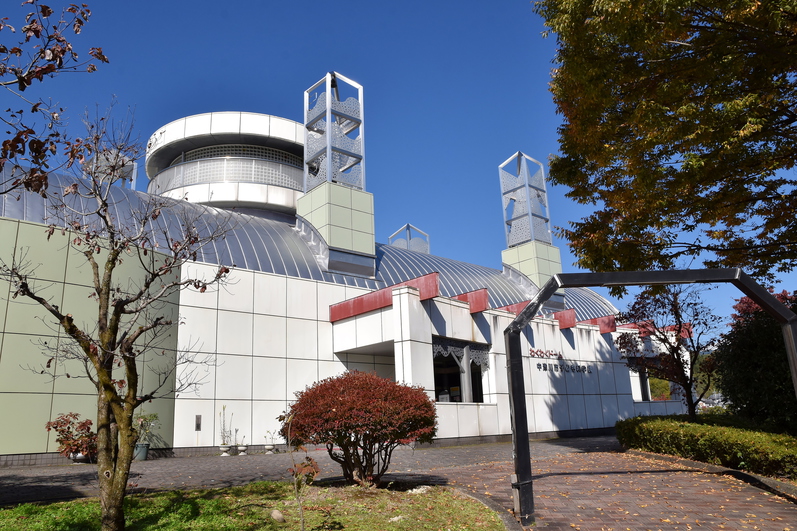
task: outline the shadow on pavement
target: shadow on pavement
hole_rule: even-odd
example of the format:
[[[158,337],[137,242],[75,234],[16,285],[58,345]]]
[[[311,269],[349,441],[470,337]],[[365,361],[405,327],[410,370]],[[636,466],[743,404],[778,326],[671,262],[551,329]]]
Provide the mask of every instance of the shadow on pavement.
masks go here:
[[[0,505],[14,505],[33,501],[50,502],[79,498],[96,495],[98,485],[96,468],[90,467],[85,472],[56,474],[50,474],[45,478],[11,474],[0,475]]]

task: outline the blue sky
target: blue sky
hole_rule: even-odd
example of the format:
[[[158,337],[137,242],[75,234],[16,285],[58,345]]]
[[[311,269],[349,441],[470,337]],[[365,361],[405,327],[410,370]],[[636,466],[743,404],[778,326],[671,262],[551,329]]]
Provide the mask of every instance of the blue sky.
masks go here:
[[[442,0],[406,0],[401,2],[290,0],[240,0],[233,2],[142,0],[132,2],[90,2],[93,16],[74,44],[84,57],[89,46],[101,46],[111,62],[92,74],[66,74],[35,87],[29,93],[50,97],[66,108],[72,136],[81,134],[80,117],[86,108],[105,108],[115,96],[118,111],[134,108],[136,132],[144,143],[159,126],[191,114],[233,110],[265,113],[302,121],[303,92],[332,69],[364,85],[367,190],[375,195],[377,241],[386,242],[389,235],[408,222],[430,234],[432,253],[500,269],[505,242],[497,166],[518,150],[542,162],[558,150],[556,130],[560,121],[547,89],[556,39],[542,39],[543,21],[533,13],[529,0],[462,1]],[[565,188],[548,186],[552,225],[564,226],[591,211],[565,198]],[[734,291],[712,294],[710,302],[719,314],[728,315]],[[554,241],[562,248],[564,272],[574,272],[573,258],[563,241]],[[19,25],[20,16],[10,12],[10,22]],[[139,184],[147,182],[142,170]]]

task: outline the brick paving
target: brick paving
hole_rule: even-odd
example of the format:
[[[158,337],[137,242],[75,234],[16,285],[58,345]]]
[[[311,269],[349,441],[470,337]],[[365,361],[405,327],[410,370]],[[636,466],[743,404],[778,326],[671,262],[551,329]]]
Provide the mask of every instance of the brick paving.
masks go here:
[[[614,437],[594,437],[531,442],[537,527],[555,530],[605,531],[632,530],[758,530],[797,531],[797,507],[790,498],[776,495],[729,476],[684,465],[680,462],[668,462],[638,453],[621,453]],[[387,480],[415,480],[419,482],[451,485],[471,494],[502,513],[509,528],[521,529],[507,517],[513,507],[509,477],[512,473],[511,446],[508,442],[470,446],[400,449],[395,452]],[[286,480],[291,458],[286,454],[224,457],[202,457],[163,459],[132,463],[131,486],[135,491],[230,486],[261,480]],[[0,469],[0,504],[12,504],[30,501],[47,501],[95,495],[96,491],[96,468],[90,465],[16,467]],[[312,453],[322,467],[322,479],[339,476],[339,468],[321,450]]]

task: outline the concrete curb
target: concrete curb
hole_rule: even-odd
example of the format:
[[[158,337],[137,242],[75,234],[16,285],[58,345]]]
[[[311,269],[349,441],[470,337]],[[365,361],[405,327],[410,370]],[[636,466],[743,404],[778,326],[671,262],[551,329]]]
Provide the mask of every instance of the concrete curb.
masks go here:
[[[655,453],[632,449],[628,449],[624,452],[630,455],[639,456],[703,471],[711,474],[731,476],[752,486],[779,496],[797,505],[797,486],[775,479],[737,470],[669,455]]]

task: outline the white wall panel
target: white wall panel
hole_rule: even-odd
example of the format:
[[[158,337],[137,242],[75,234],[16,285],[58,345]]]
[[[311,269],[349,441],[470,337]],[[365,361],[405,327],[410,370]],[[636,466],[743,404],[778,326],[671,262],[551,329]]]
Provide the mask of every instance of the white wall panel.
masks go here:
[[[554,429],[559,430],[564,430],[571,429],[570,414],[569,410],[568,397],[564,395],[559,396],[553,395],[554,396],[547,397],[551,405],[551,411],[553,419]]]
[[[437,415],[438,423],[437,438],[454,438],[459,436],[458,417],[458,409],[456,403],[441,403],[437,402]]]
[[[180,398],[175,401],[174,434],[174,446],[179,447],[214,446],[217,420],[214,412],[214,401],[210,399],[205,400]],[[195,425],[196,415],[202,415],[200,432],[195,431]]]
[[[279,430],[281,426],[277,418],[286,410],[286,406],[284,402],[264,401],[256,401],[252,402],[252,443],[257,445],[270,443],[271,439],[266,439],[267,431],[275,431]],[[284,444],[284,439],[277,434],[274,438],[274,444]]]
[[[317,320],[318,314],[318,305],[316,287],[316,283],[312,281],[288,278],[286,287],[287,291],[287,306],[286,311],[288,317],[292,317]]]
[[[617,395],[602,395],[601,400],[603,411],[604,424],[607,426],[614,426],[619,418],[619,412],[617,399]]]
[[[634,378],[639,382],[639,378],[638,374],[633,373],[622,363],[614,363],[613,366],[615,377],[616,392],[619,394],[632,394],[631,379]]]
[[[378,310],[355,317],[357,341],[356,341],[357,347],[367,346],[383,342],[382,323],[382,312]]]
[[[217,356],[216,379],[216,399],[222,401],[236,399],[251,399],[252,395],[252,364],[253,358],[250,356],[241,356],[220,354]]]
[[[210,133],[211,123],[211,113],[207,113],[186,117],[185,120],[184,137],[188,137],[200,135],[205,135]]]
[[[343,374],[346,370],[345,364],[339,360],[334,361],[318,361],[318,380],[336,376]],[[292,395],[288,398],[292,399]]]
[[[180,316],[184,324],[178,327],[178,349],[181,351],[200,352],[216,352],[216,341],[217,311],[214,309],[208,309],[186,306],[180,307]]]
[[[318,301],[317,318],[321,321],[329,321],[330,306],[343,301],[346,299],[346,287],[340,285],[324,283],[317,283],[317,293]]]
[[[445,301],[441,299],[435,299],[425,302],[429,314],[431,318],[432,329],[432,333],[440,336],[451,337],[452,331],[452,319],[451,306]]]
[[[253,312],[254,273],[252,271],[240,270],[233,270],[229,277],[229,281],[220,287],[218,305],[219,309],[226,310],[232,310],[246,312]]]
[[[218,311],[218,318],[217,343],[217,352],[227,354],[243,354],[252,355],[253,327],[253,315],[249,313],[222,311]]]
[[[193,288],[187,288],[180,291],[180,297],[181,313],[184,306],[192,306],[213,309],[217,309],[218,294],[219,286],[215,285],[208,288],[203,294]],[[212,266],[200,263],[187,263],[181,267],[181,280],[196,279],[207,279],[208,281],[214,278],[218,266]]]
[[[588,372],[582,374],[582,380],[583,392],[586,394],[600,394],[600,385],[597,371],[598,363],[590,362],[585,365],[588,367]]]
[[[317,354],[319,360],[333,361],[337,359],[334,354],[333,349],[333,326],[331,323],[322,321],[317,321],[318,345],[318,350]]]
[[[284,400],[293,398],[288,393],[286,386],[286,376],[287,360],[283,358],[254,357],[252,361],[252,396],[254,400]]]
[[[232,133],[236,134],[240,132],[240,128],[241,112],[215,112],[211,114],[211,122],[210,126],[212,134],[219,134]]]
[[[566,387],[568,395],[580,395],[584,393],[583,381],[585,374],[580,372],[565,371],[564,375],[564,379],[566,383]],[[565,360],[565,364],[573,366]],[[580,367],[580,363],[576,362]]]
[[[553,413],[551,403],[551,397],[547,395],[535,395],[531,397],[533,404],[533,408],[529,408],[533,411],[534,417],[534,423],[529,425],[535,427],[534,431],[543,432],[556,430],[553,419]]]
[[[286,383],[288,391],[300,391],[316,382],[318,378],[318,362],[311,360],[294,359],[288,358],[286,372]]]
[[[259,114],[242,112],[244,113],[240,113],[240,127],[241,133],[246,134],[268,135],[270,126],[270,116]]]
[[[287,281],[286,277],[262,273],[255,273],[254,280],[254,313],[281,316],[286,316],[287,294]]]
[[[619,417],[623,419],[630,418],[634,416],[634,403],[632,397],[629,395],[617,395],[618,411]]]
[[[256,356],[279,357],[285,357],[287,353],[287,320],[283,317],[279,317],[268,315],[253,315],[253,341],[252,354]]]
[[[479,431],[479,406],[476,404],[457,404],[458,412],[458,429],[460,437],[475,437],[480,435]]]
[[[480,435],[486,436],[491,435],[496,435],[500,433],[499,428],[499,423],[498,419],[499,411],[497,406],[493,404],[478,404],[479,427]]]
[[[570,395],[566,397],[567,401],[567,406],[569,411],[570,429],[584,429],[588,428],[587,417],[587,412],[584,397],[584,395],[577,394],[579,395]]]
[[[451,311],[451,337],[467,341],[473,341],[472,320],[468,305],[463,305],[451,303],[450,307]]]
[[[600,392],[603,394],[616,394],[616,391],[613,365],[610,363],[597,363],[598,370],[598,374],[600,385]]]
[[[598,428],[607,427],[603,419],[603,414],[602,410],[601,397],[597,395],[584,395],[585,407],[585,411],[587,422],[587,428]]]
[[[357,347],[356,318],[352,317],[344,320],[339,321],[333,324],[333,348],[334,352],[343,352]]]
[[[287,319],[287,358],[317,359],[317,324],[315,321],[299,319]]]

